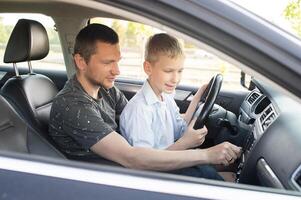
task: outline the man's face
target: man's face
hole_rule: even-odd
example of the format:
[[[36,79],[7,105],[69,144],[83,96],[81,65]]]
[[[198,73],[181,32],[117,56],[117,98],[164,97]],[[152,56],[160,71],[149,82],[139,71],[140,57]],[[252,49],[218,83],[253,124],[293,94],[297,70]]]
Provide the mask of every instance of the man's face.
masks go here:
[[[120,49],[119,44],[111,44],[97,41],[96,45],[96,50],[95,54],[91,55],[89,62],[85,64],[87,65],[83,68],[82,72],[86,79],[92,84],[96,86],[101,86],[107,89],[111,88],[114,86],[114,82],[116,78],[120,73],[118,63],[120,61],[121,57]]]
[[[159,96],[160,96],[162,92],[170,94],[171,93],[173,93],[176,87],[180,81],[181,79],[183,69],[184,61],[184,56],[178,56],[174,58],[171,58],[167,56],[163,55],[159,55],[158,60],[154,63],[147,63],[148,67],[145,67],[145,70],[149,77],[149,82],[152,88],[158,97]]]

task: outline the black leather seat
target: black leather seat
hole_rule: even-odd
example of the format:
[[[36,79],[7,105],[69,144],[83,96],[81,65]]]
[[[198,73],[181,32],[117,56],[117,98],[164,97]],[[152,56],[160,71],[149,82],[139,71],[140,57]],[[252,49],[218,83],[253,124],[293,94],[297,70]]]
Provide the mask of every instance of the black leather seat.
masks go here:
[[[34,130],[25,122],[23,120],[9,103],[0,95],[0,106],[1,110],[0,115],[0,150],[17,152],[20,153],[33,154],[46,156],[58,158],[66,158],[49,143]]]
[[[4,63],[12,63],[15,69],[16,75],[8,80],[2,87],[0,92],[10,103],[23,118],[37,131],[44,134],[43,137],[51,141],[50,137],[48,135],[48,125],[52,101],[58,91],[54,83],[47,77],[43,75],[33,73],[30,61],[42,59],[49,53],[49,43],[47,33],[43,25],[36,21],[24,19],[20,19],[14,28],[8,42],[4,57]],[[16,63],[27,61],[29,66],[29,74],[23,75],[19,75]]]

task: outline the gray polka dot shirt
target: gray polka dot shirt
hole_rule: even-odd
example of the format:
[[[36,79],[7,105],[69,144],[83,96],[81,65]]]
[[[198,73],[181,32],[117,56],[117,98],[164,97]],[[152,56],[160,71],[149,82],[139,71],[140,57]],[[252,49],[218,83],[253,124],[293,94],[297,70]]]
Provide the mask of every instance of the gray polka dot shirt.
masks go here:
[[[96,155],[89,149],[91,147],[108,134],[115,130],[118,126],[115,121],[116,114],[120,114],[128,101],[123,94],[115,87],[107,90],[100,88],[99,93],[99,98],[95,99],[86,93],[74,75],[66,84],[65,86],[54,99],[50,115],[49,134],[62,151],[68,156],[95,157]]]

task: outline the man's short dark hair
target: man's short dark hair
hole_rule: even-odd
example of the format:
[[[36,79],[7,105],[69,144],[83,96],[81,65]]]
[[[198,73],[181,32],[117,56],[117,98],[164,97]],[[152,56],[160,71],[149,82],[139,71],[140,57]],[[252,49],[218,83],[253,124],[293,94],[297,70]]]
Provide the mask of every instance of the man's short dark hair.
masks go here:
[[[84,58],[86,63],[88,63],[90,59],[91,55],[93,55],[96,51],[96,42],[98,41],[111,44],[116,44],[120,41],[117,34],[114,30],[107,26],[100,24],[89,24],[84,28],[80,31],[76,37],[74,48],[74,54],[79,54]]]

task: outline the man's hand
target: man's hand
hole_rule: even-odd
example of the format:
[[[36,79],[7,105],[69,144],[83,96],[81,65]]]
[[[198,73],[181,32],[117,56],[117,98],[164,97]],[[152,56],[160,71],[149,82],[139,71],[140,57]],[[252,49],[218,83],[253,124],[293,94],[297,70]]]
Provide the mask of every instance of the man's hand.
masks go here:
[[[207,133],[207,129],[205,126],[201,129],[199,129],[195,130],[193,127],[197,119],[198,118],[194,118],[190,123],[186,131],[182,137],[180,139],[183,144],[183,145],[185,148],[186,149],[197,147],[201,145],[205,141],[205,137]]]
[[[207,149],[207,153],[209,163],[212,164],[222,164],[226,166],[233,163],[236,159],[240,157],[241,153],[241,148],[228,142],[224,142],[222,143]]]

